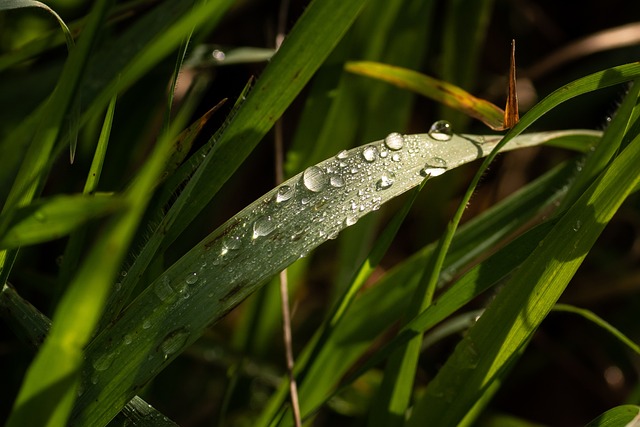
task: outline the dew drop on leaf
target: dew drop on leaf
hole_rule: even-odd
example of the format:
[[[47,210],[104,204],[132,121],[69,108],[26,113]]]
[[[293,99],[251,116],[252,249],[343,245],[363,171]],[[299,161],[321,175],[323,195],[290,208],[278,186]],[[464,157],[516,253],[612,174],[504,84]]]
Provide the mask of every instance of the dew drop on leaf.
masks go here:
[[[327,182],[327,178],[325,174],[319,167],[315,166],[311,166],[303,172],[303,182],[305,187],[309,190],[313,192],[318,192],[322,191],[325,187]]]
[[[171,332],[164,338],[159,347],[159,350],[163,353],[165,357],[177,352],[184,346],[189,336],[189,331],[184,327],[175,330]]]
[[[339,152],[336,157],[341,160],[342,160],[346,159],[349,155],[347,150],[343,150]]]
[[[340,176],[336,175],[332,175],[330,178],[330,182],[331,186],[338,188],[344,187],[345,183],[344,179]]]
[[[354,225],[357,221],[359,219],[355,216],[352,216],[350,215],[346,217],[344,222],[347,227],[350,226]]]
[[[378,153],[378,149],[374,146],[370,145],[366,147],[365,148],[362,153],[364,158],[367,162],[372,162],[376,160]]]
[[[422,176],[428,176],[435,177],[443,174],[447,169],[447,163],[444,159],[437,157],[433,157],[426,163],[425,167],[421,171]]]
[[[186,283],[189,284],[194,284],[198,281],[198,277],[196,272],[195,272],[188,274],[185,280]]]
[[[114,353],[110,353],[101,356],[93,362],[93,366],[96,371],[104,371],[106,370],[112,365],[115,355]]]
[[[404,137],[400,134],[396,132],[391,133],[384,138],[384,143],[388,149],[396,151],[402,149],[404,145]]]
[[[390,188],[394,182],[392,173],[387,175],[382,175],[380,179],[378,180],[376,184],[376,188],[378,191]]]
[[[453,131],[452,130],[451,125],[448,121],[444,120],[440,120],[433,123],[428,131],[428,135],[433,139],[440,141],[447,141],[451,139],[453,135]]]
[[[154,291],[156,295],[161,301],[165,301],[173,294],[173,290],[170,285],[170,280],[168,276],[164,276],[155,282],[154,287]]]
[[[253,236],[252,234],[253,239],[257,239],[258,237],[265,236],[269,235],[275,229],[275,225],[270,216],[266,216],[268,217],[263,217],[259,218],[254,222],[253,227]]]
[[[287,201],[292,198],[295,192],[295,187],[293,187],[286,185],[282,185],[284,186],[279,187],[276,193],[276,203],[279,203]]]

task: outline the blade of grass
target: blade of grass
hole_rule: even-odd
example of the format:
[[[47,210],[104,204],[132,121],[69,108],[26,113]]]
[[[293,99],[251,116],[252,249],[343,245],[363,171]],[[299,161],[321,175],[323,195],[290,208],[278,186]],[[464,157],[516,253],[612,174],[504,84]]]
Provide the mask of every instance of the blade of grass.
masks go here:
[[[99,195],[94,196],[80,195],[62,195],[38,200],[26,206],[15,209],[12,221],[8,227],[6,234],[0,237],[0,249],[16,249],[22,246],[26,246],[57,239],[66,235],[90,220],[111,214],[123,208],[124,204],[118,197]]]
[[[640,347],[616,328],[589,310],[565,304],[557,304],[553,307],[553,311],[574,313],[579,315],[592,322],[598,326],[604,329],[612,335],[623,344],[639,355],[640,355]]]
[[[263,196],[220,227],[186,254],[142,292],[122,314],[91,342],[86,351],[88,365],[84,372],[85,386],[76,408],[74,421],[99,420],[107,421],[144,385],[169,363],[189,344],[196,340],[206,326],[219,319],[273,275],[383,203],[419,184],[424,177],[418,172],[425,167],[420,153],[439,156],[448,160],[450,169],[488,152],[496,142],[475,143],[466,138],[455,136],[444,144],[425,135],[406,135],[397,161],[384,161],[385,155],[377,161],[369,162],[363,150],[375,148],[379,154],[389,149],[383,140],[342,153],[305,171]],[[380,186],[381,175],[389,168],[395,173],[394,182],[389,187],[386,180]],[[106,357],[117,369],[93,369]],[[356,200],[345,196],[345,191],[361,192]],[[541,143],[539,136],[527,142]],[[396,141],[386,143],[397,149]],[[409,152],[416,155],[402,155]]]
[[[476,97],[459,87],[445,81],[436,79],[413,70],[375,62],[363,61],[349,62],[344,68],[350,72],[382,80],[394,85],[420,94],[437,102],[481,121],[494,130],[504,130],[504,111],[499,107],[485,100]]]
[[[631,427],[635,427],[640,419],[640,407],[635,405],[622,405],[610,409],[593,420],[586,427],[616,427],[620,426]]]

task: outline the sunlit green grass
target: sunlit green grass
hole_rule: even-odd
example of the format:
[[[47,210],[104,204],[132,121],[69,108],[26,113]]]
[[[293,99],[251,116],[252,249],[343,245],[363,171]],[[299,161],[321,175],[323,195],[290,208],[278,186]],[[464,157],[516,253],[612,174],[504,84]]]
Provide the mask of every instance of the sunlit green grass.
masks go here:
[[[104,0],[93,3],[86,16],[69,25],[77,40],[68,54],[55,48],[65,41],[51,16],[50,46],[37,40],[0,57],[0,70],[30,91],[19,72],[47,77],[52,86],[35,89],[16,110],[0,131],[0,277],[4,281],[0,305],[15,348],[19,339],[38,349],[28,366],[6,363],[3,372],[23,370],[14,383],[8,425],[173,425],[167,416],[189,417],[162,399],[187,402],[191,392],[213,408],[194,423],[229,425],[292,425],[279,334],[279,309],[272,278],[288,266],[295,304],[294,340],[299,397],[304,420],[331,423],[333,415],[346,424],[438,426],[499,422],[505,414],[491,407],[492,399],[513,376],[541,325],[556,310],[584,315],[586,330],[603,327],[602,345],[623,354],[627,364],[638,360],[637,327],[627,330],[586,310],[557,303],[603,231],[640,184],[640,64],[612,64],[570,80],[530,108],[515,127],[499,136],[478,126],[467,136],[468,117],[447,109],[416,126],[413,113],[418,94],[445,99],[456,85],[472,92],[493,2],[477,1],[473,14],[460,3],[314,0],[297,17],[280,49],[264,64],[264,50],[243,60],[264,65],[254,82],[244,79],[229,101],[201,117],[221,101],[217,76],[237,65],[191,56],[241,10],[231,1],[162,2],[149,8]],[[516,150],[545,143],[543,150],[565,149],[552,167],[482,213],[462,221],[489,169],[493,172],[498,149]],[[603,132],[573,129],[532,133],[541,118],[554,115],[563,103],[630,82],[616,114]],[[638,414],[638,383],[627,384],[630,396],[589,415],[605,425],[625,425]],[[282,115],[288,126],[283,168],[287,182],[274,185],[272,159],[262,155],[270,131]],[[421,74],[436,43],[442,45],[441,76],[447,87]],[[195,386],[182,373],[193,359],[208,374]],[[187,81],[194,76],[190,91],[174,96],[172,83]],[[367,78],[388,69],[375,63],[394,65],[394,78]],[[0,10],[34,4],[0,1]],[[453,121],[453,133],[441,123],[429,129],[442,116]],[[497,112],[483,103],[474,117]],[[51,75],[39,70],[38,60],[52,69]],[[224,208],[229,201],[241,204],[234,212]]]

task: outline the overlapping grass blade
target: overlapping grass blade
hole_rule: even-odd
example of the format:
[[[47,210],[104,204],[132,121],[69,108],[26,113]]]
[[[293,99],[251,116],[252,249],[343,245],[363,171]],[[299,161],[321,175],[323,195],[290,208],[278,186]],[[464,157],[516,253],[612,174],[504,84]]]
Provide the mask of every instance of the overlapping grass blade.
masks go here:
[[[124,202],[115,196],[99,195],[92,196],[82,195],[72,195],[64,196],[60,195],[47,199],[40,199],[27,206],[17,208],[5,234],[0,237],[0,249],[15,249],[21,246],[27,246],[56,239],[66,235],[89,220],[111,214],[124,207]]]
[[[602,230],[640,179],[640,175],[634,165],[640,160],[640,137],[636,136],[630,145],[610,164],[590,187],[558,221],[548,238],[544,239],[527,260],[514,275],[460,344],[427,388],[427,392],[415,405],[409,425],[421,425],[426,422],[447,425],[459,423],[483,395],[485,390],[501,378],[512,365],[540,323],[552,308]]]
[[[51,321],[32,305],[24,299],[11,287],[5,284],[0,294],[0,316],[10,325],[13,332],[23,341],[28,343],[34,348],[38,348],[44,341],[51,327]],[[123,425],[116,422],[127,419],[131,423],[134,419],[139,421],[142,415],[143,420],[162,420],[166,424],[147,424],[141,423],[132,425],[144,426],[149,425],[175,425],[172,421],[149,405],[136,395],[123,409],[123,413],[119,414],[109,426]]]
[[[617,427],[621,426],[632,427],[637,424],[640,419],[640,407],[635,405],[622,405],[611,409],[602,414],[590,422],[586,427]]]

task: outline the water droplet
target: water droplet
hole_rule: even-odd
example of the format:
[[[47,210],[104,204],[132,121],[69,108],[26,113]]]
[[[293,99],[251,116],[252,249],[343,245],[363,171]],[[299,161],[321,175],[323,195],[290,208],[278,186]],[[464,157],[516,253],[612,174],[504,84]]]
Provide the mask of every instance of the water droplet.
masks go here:
[[[154,285],[154,291],[155,293],[161,301],[165,301],[173,294],[173,290],[170,285],[170,280],[168,276],[163,276],[159,281],[158,279]]]
[[[225,254],[230,250],[235,250],[240,249],[242,243],[239,236],[231,236],[224,240],[223,245],[223,251],[222,249],[223,254]]]
[[[195,272],[188,274],[185,280],[186,283],[191,285],[196,283],[198,280],[197,273]]]
[[[379,155],[380,155],[381,158],[386,158],[388,155],[388,151],[386,150],[382,150]]]
[[[336,157],[339,159],[346,159],[349,155],[347,150],[343,150],[339,152]]]
[[[401,157],[399,153],[396,153],[392,155],[391,159],[395,162],[399,162],[401,159]]]
[[[295,187],[293,187],[286,185],[282,185],[284,186],[279,187],[276,193],[276,203],[280,203],[288,200],[292,198],[295,192]]]
[[[189,332],[186,328],[182,327],[171,332],[165,336],[158,349],[164,354],[165,358],[172,354],[178,352],[185,344],[189,336]]]
[[[352,216],[350,215],[346,217],[344,222],[347,227],[350,226],[354,225],[357,221],[359,219],[355,216]]]
[[[303,172],[303,182],[306,188],[313,192],[319,192],[325,187],[327,182],[327,178],[324,172],[319,168],[315,166],[311,166]]]
[[[371,162],[375,161],[378,154],[378,149],[374,146],[370,145],[366,147],[365,148],[362,153],[364,158],[367,162]]]
[[[269,235],[276,227],[270,216],[262,217],[256,220],[253,225],[253,239],[257,239],[258,237],[265,236]]]
[[[330,182],[331,186],[338,188],[340,188],[344,186],[345,185],[345,181],[344,180],[341,176],[335,175],[334,175],[330,177]]]
[[[149,329],[151,326],[151,321],[149,319],[145,319],[142,325],[143,329]]]
[[[211,56],[212,54],[213,59],[218,62],[222,62],[225,60],[226,56],[226,54],[222,51],[218,49],[214,49],[216,50],[213,50]]]
[[[101,356],[93,362],[93,366],[96,371],[104,371],[108,369],[112,364],[114,359],[115,354],[113,353],[109,353],[111,354],[106,354]]]
[[[430,128],[428,132],[429,136],[433,139],[440,141],[447,141],[451,139],[453,135],[453,131],[452,130],[451,125],[448,121],[444,120],[440,120],[433,123]]]
[[[46,218],[45,214],[40,211],[36,211],[34,214],[34,218],[38,221],[40,222],[44,222],[46,219]]]
[[[393,174],[390,174],[386,175],[382,175],[382,177],[377,181],[376,185],[376,189],[378,190],[382,190],[387,189],[393,185],[394,181],[393,177],[394,178]]]
[[[384,144],[391,150],[397,151],[398,150],[402,149],[404,145],[404,137],[400,134],[396,132],[394,132],[386,136],[384,140]]]
[[[437,157],[433,157],[426,163],[425,167],[421,171],[421,175],[426,176],[435,177],[443,174],[447,169],[447,163],[444,159]]]
[[[130,334],[126,334],[123,339],[124,344],[127,345],[131,344],[132,340],[132,336]]]
[[[577,232],[581,227],[582,224],[580,220],[577,220],[573,227],[573,230]]]

